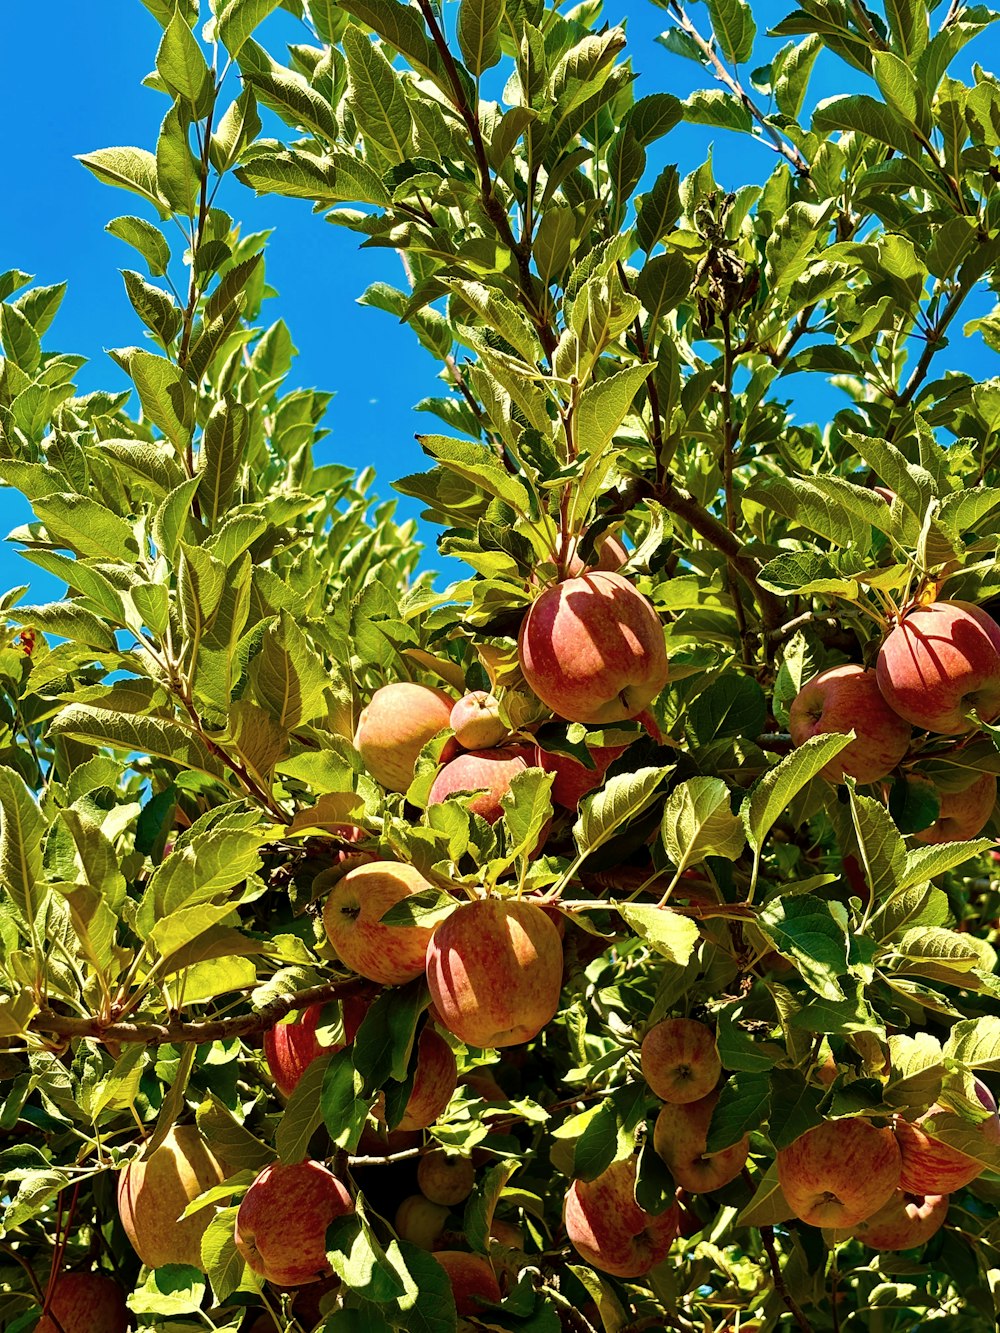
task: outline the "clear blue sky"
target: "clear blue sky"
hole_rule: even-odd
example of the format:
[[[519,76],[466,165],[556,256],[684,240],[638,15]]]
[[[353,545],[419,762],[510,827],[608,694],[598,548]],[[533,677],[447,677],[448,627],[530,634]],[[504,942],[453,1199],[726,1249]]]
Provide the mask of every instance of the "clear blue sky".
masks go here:
[[[133,251],[103,231],[109,218],[143,209],[136,196],[101,185],[73,159],[75,154],[121,143],[153,148],[166,100],[140,83],[152,68],[161,28],[137,0],[3,0],[0,52],[0,122],[5,126],[4,199],[0,214],[0,270],[18,266],[46,284],[67,280],[70,289],[46,344],[91,358],[78,379],[83,390],[124,387],[125,379],[104,349],[137,343],[143,334],[117,270],[134,265]],[[411,411],[418,399],[438,391],[437,365],[392,317],[355,303],[365,286],[378,279],[405,286],[398,259],[386,250],[361,251],[354,235],[323,222],[306,203],[270,197],[259,200],[234,180],[216,200],[249,230],[275,229],[268,248],[268,276],[280,296],[265,306],[265,316],[286,319],[300,353],[292,372],[293,383],[335,391],[327,423],[332,430],[319,460],[375,465],[380,496],[390,495],[390,481],[424,466],[414,433],[433,429],[434,418]],[[683,97],[696,87],[713,86],[707,71],[666,51],[653,40],[668,24],[667,14],[646,0],[608,0],[604,17],[626,25],[639,96],[664,89]],[[741,135],[682,125],[665,141],[666,160],[678,160],[682,175],[699,164],[713,142],[717,179],[727,187],[764,179],[774,167],[774,154]],[[0,588],[31,581],[31,601],[59,595],[63,588],[17,557],[10,545],[0,545]],[[812,78],[810,104],[859,82],[842,63],[823,55]],[[280,58],[287,42],[309,41],[307,30],[280,10],[264,26],[259,39]],[[978,341],[957,355],[955,347],[941,356],[973,373],[995,374],[996,367]],[[0,536],[29,518],[28,504],[9,491],[0,490]],[[753,6],[761,34],[793,7],[791,0]],[[974,57],[989,62],[990,34],[966,50],[965,69]],[[811,381],[803,417],[829,408]],[[781,42],[766,38],[758,43],[756,63],[763,63]],[[401,516],[417,515],[417,502],[399,499]],[[693,2],[691,16],[705,28],[705,9]],[[430,549],[424,561],[438,569],[442,560]],[[446,5],[450,31],[456,5]]]

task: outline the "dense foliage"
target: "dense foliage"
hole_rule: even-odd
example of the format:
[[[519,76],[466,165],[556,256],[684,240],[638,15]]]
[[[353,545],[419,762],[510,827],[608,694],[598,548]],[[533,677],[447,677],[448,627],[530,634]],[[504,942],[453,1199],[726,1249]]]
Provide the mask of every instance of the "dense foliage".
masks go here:
[[[788,709],[805,682],[842,662],[871,666],[902,613],[943,600],[1000,606],[1000,379],[978,383],[962,370],[962,334],[1000,351],[1000,308],[972,320],[962,307],[996,290],[1000,242],[1000,82],[961,54],[998,16],[986,9],[887,0],[884,16],[859,0],[807,0],[774,30],[790,41],[750,76],[757,28],[746,0],[707,0],[707,17],[669,3],[664,46],[702,65],[715,83],[683,101],[635,82],[622,29],[599,27],[600,0],[563,12],[542,0],[282,1],[314,34],[279,57],[252,36],[278,0],[230,0],[213,16],[188,0],[142,0],[164,29],[150,83],[169,103],[156,147],[103,147],[82,163],[139,202],[107,226],[133,253],[123,281],[144,333],[111,356],[131,382],[123,392],[76,394],[80,358],[47,350],[62,291],[13,270],[0,278],[0,479],[30,499],[36,520],[14,533],[26,559],[67,584],[63,601],[25,606],[23,587],[5,595],[0,676],[0,1322],[13,1333],[34,1328],[66,1271],[113,1275],[139,1328],[444,1333],[457,1327],[452,1285],[396,1212],[438,1146],[475,1167],[473,1191],[435,1216],[437,1248],[489,1255],[503,1297],[458,1324],[527,1333],[766,1329],[995,1330],[1000,1149],[981,1128],[1000,1058],[995,814],[941,842],[927,832],[1000,769],[1000,730],[984,703],[950,734],[917,726],[887,773],[866,785],[838,771],[845,729],[793,744]],[[401,480],[469,575],[444,591],[418,570],[416,531],[370,498],[371,476],[313,460],[329,395],[287,387],[295,348],[284,322],[266,322],[265,234],[247,235],[213,201],[227,172],[254,190],[309,200],[324,219],[402,256],[405,286],[379,282],[362,299],[406,323],[441,364],[442,389],[420,405],[442,425],[419,440],[432,466]],[[431,999],[424,977],[384,987],[346,968],[324,930],[323,904],[365,856],[411,865],[427,884],[386,921],[430,929],[468,900],[542,902],[564,931],[559,1010],[529,1042],[485,1050],[448,1035],[463,1082],[429,1128],[400,1131]],[[934,1132],[984,1172],[952,1193],[945,1223],[921,1249],[884,1252],[793,1217],[774,1159],[819,1124],[905,1125],[935,1107]],[[645,1273],[615,1277],[567,1244],[566,1191],[634,1163],[625,1193],[653,1220],[678,1205],[654,1125],[663,1107],[641,1041],[665,1018],[693,1018],[710,1030],[723,1072],[706,1142],[713,1154],[750,1140],[747,1164],[719,1188],[682,1191],[668,1256]],[[517,638],[528,607],[582,564],[605,562],[610,538],[624,539],[624,577],[656,607],[670,662],[667,687],[628,715],[561,721],[527,685]],[[399,680],[499,698],[501,731],[528,752],[491,823],[461,794],[428,800],[455,739],[436,726],[399,791],[366,769],[355,730],[376,689]],[[236,1210],[261,1171],[308,1158],[328,1164],[355,1201],[325,1238],[337,1284],[262,1285],[235,1245]],[[198,1199],[200,1262],[142,1267],[115,1206],[120,1170],[196,1123],[224,1177]],[[745,136],[748,152],[776,154],[765,185],[715,181],[711,158],[684,179],[670,163],[670,132],[683,120]],[[260,1050],[263,1032],[308,1008],[327,1047],[286,1096]],[[827,423],[791,410],[783,377],[802,372],[834,381],[845,406]],[[815,61],[843,61],[868,91],[810,101]],[[552,799],[561,759],[595,774],[578,810]],[[877,728],[862,708],[852,720],[862,742]]]

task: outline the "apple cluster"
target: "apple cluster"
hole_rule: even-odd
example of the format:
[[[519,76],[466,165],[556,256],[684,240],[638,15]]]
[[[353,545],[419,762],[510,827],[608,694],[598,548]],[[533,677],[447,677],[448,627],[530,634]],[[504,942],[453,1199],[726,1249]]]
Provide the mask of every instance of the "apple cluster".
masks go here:
[[[911,750],[912,728],[938,736],[965,736],[979,724],[992,722],[1000,713],[1000,626],[981,608],[958,600],[915,605],[904,611],[880,647],[874,671],[853,663],[823,670],[802,685],[789,710],[789,731],[795,746],[819,734],[854,731],[857,737],[823,768],[823,776],[835,783],[849,777],[864,785],[886,780],[906,759]],[[932,778],[909,765],[904,781],[932,791],[937,816],[922,829],[912,830],[917,841],[932,844],[975,837],[985,827],[996,805],[997,781],[993,773],[954,767],[954,778],[943,790]]]

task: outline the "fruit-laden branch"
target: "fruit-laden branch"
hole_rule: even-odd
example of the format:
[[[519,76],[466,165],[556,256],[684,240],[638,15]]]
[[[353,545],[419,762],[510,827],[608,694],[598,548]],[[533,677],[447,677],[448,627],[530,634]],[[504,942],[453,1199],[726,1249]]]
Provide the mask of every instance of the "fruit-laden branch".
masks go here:
[[[265,1031],[290,1013],[314,1004],[372,991],[371,983],[359,978],[325,983],[279,997],[255,1012],[225,1019],[186,1021],[176,1019],[166,1023],[138,1023],[110,1021],[96,1016],[83,1018],[63,1015],[46,1008],[41,1009],[28,1023],[28,1030],[35,1033],[73,1038],[88,1038],[119,1043],[152,1045],[201,1043],[247,1036]]]
[[[712,43],[704,38],[694,25],[684,9],[676,0],[670,0],[669,7],[677,17],[678,26],[692,39],[701,51],[707,63],[711,65],[716,79],[725,85],[740,102],[751,116],[761,127],[771,142],[769,146],[786,158],[800,175],[809,176],[810,167],[797,148],[783,139],[739,82],[728,70],[717,54]]]

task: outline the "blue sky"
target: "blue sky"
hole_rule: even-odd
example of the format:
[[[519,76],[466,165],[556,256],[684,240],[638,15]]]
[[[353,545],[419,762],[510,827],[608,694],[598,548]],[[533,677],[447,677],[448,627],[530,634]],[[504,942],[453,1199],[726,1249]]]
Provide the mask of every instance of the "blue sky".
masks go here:
[[[135,344],[143,331],[126,298],[118,270],[134,265],[133,251],[103,231],[108,219],[142,209],[141,200],[97,183],[73,155],[121,143],[153,148],[166,101],[140,83],[153,66],[161,29],[138,0],[4,0],[0,71],[0,120],[5,125],[4,203],[0,213],[0,271],[14,266],[35,274],[39,283],[69,282],[67,297],[47,340],[49,347],[90,357],[78,380],[83,390],[125,387],[124,376],[104,353],[107,348]],[[259,200],[234,180],[216,200],[249,230],[274,229],[268,249],[268,277],[280,296],[265,306],[265,316],[286,320],[300,354],[292,370],[292,383],[334,391],[320,460],[376,467],[378,494],[388,496],[392,479],[424,466],[414,433],[434,429],[434,418],[411,411],[418,399],[438,391],[438,366],[390,316],[355,303],[366,286],[377,279],[405,285],[397,257],[385,250],[361,251],[353,234],[324,223],[305,203],[270,197]],[[647,0],[610,0],[604,11],[607,21],[626,25],[639,96],[664,89],[683,97],[697,87],[713,86],[709,73],[655,44],[655,35],[668,26],[668,15]],[[765,179],[776,162],[772,152],[741,135],[681,125],[664,144],[664,160],[676,160],[683,175],[699,164],[713,143],[716,176],[727,187]],[[63,588],[17,557],[10,545],[0,545],[0,588],[31,581],[31,601],[61,594]],[[860,81],[841,62],[823,55],[813,76],[809,101],[850,90]],[[258,37],[280,59],[286,43],[310,40],[304,27],[280,11],[268,20]],[[0,527],[5,533],[30,517],[27,503],[10,491],[0,490]],[[962,349],[962,368],[986,376],[997,372],[979,342]],[[753,5],[760,34],[793,7],[790,0]],[[830,404],[811,381],[802,416],[825,410]],[[989,64],[989,34],[959,62],[967,68],[975,56]],[[763,63],[782,42],[764,38],[755,50],[755,63]],[[704,6],[693,2],[690,15],[702,29],[708,27]],[[400,515],[417,515],[417,502],[400,498]],[[440,569],[441,559],[430,549],[424,563]],[[448,3],[446,17],[451,30],[456,6]],[[953,349],[941,357],[959,363]]]

